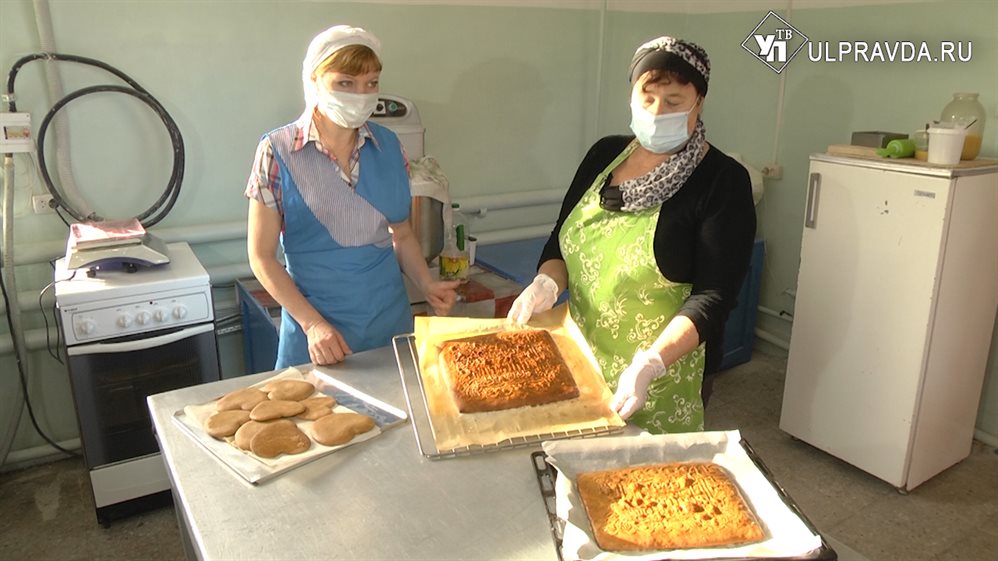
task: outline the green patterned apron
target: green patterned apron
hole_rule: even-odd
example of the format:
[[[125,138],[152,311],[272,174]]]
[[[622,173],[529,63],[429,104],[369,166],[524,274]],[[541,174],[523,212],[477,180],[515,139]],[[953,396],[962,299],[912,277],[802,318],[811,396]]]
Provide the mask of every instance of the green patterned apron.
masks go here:
[[[692,285],[671,282],[662,275],[655,259],[653,245],[660,207],[634,212],[614,212],[601,209],[599,191],[607,176],[631,154],[638,144],[634,141],[598,175],[587,192],[566,219],[560,231],[559,242],[568,271],[571,315],[588,341],[610,387],[615,390],[620,375],[629,364],[637,350],[649,348],[691,293]],[[628,420],[652,433],[703,431],[703,406],[700,393],[703,375],[705,345],[701,345],[667,367],[667,372],[650,384],[648,399],[643,408]]]

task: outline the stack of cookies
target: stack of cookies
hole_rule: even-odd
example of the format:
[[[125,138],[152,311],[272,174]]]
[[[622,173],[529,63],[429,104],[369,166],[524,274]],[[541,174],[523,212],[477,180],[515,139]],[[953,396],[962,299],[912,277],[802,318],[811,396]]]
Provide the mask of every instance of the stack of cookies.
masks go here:
[[[336,402],[333,398],[317,392],[314,384],[301,380],[280,379],[271,381],[259,388],[251,387],[235,390],[220,398],[215,405],[216,412],[204,420],[204,430],[214,438],[228,441],[238,448],[264,458],[274,458],[282,454],[299,454],[311,449],[312,440],[322,445],[333,446],[345,444],[357,435],[366,433],[376,425],[371,417],[351,412],[333,413]],[[307,433],[300,428],[299,423],[306,428]]]

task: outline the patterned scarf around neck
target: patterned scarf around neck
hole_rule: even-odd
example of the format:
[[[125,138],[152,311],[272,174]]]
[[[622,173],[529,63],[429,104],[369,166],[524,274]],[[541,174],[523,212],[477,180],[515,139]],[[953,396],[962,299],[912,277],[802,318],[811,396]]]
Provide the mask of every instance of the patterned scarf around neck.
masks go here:
[[[705,128],[702,121],[698,120],[692,135],[685,146],[678,152],[643,176],[623,181],[619,186],[624,203],[621,210],[627,212],[636,212],[661,205],[682,188],[699,163],[704,152]]]

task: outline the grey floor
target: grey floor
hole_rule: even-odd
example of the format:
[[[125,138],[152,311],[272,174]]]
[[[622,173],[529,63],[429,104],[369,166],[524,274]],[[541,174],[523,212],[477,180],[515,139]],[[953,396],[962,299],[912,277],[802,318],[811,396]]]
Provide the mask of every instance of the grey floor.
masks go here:
[[[981,561],[998,559],[998,457],[994,449],[975,442],[971,456],[904,496],[888,484],[780,432],[778,422],[786,359],[757,352],[751,362],[720,374],[707,413],[707,429],[740,429],[779,481],[823,534],[843,545],[841,561],[864,557],[874,561]],[[165,508],[117,522],[105,530],[96,525],[84,467],[79,460],[64,460],[0,475],[0,560],[138,560],[183,559],[183,554],[173,508]]]

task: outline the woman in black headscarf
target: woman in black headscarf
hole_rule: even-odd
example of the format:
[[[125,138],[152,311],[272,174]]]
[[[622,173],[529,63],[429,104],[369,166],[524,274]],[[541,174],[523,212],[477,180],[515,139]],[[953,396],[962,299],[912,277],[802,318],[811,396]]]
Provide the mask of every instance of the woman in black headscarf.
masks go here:
[[[606,380],[615,391],[611,405],[622,417],[653,433],[667,433],[703,430],[703,376],[716,370],[721,359],[723,330],[749,265],[756,224],[750,180],[743,166],[707,142],[701,115],[708,88],[710,65],[706,52],[694,43],[670,37],[660,37],[638,47],[630,66],[632,136],[609,136],[597,141],[586,154],[565,197],[557,223],[542,253],[537,277],[515,301],[508,318],[522,325],[535,313],[551,308],[562,290],[569,289],[569,310],[592,348]]]

